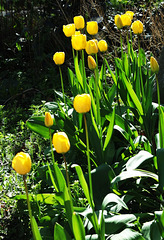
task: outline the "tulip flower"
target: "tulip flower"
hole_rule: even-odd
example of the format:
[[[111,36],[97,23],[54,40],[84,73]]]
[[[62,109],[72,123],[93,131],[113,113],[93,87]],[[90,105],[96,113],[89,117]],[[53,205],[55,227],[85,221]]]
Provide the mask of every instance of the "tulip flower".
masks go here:
[[[121,22],[122,20],[123,27],[128,26],[132,25],[131,24],[131,17],[129,15],[125,14],[124,14],[120,16],[121,18]]]
[[[95,59],[91,56],[89,54],[88,59],[88,66],[90,70],[94,70],[95,69],[97,65]]]
[[[82,95],[78,95],[74,98],[73,105],[75,110],[79,113],[85,113],[90,111],[91,107],[91,98],[89,94],[80,94]]]
[[[153,73],[158,73],[159,69],[159,65],[157,61],[154,57],[151,56],[150,61],[150,66]]]
[[[74,19],[75,28],[78,29],[83,29],[85,26],[85,22],[83,16],[79,15],[81,16],[75,16]]]
[[[12,162],[12,166],[15,171],[19,174],[24,175],[30,172],[31,168],[31,158],[29,154],[28,153],[20,152],[19,153],[18,152],[14,158],[13,158]]]
[[[94,35],[97,34],[98,30],[98,23],[95,21],[89,21],[91,22],[87,22],[87,31],[90,35]]]
[[[86,48],[86,35],[82,34],[77,34],[79,35],[72,35],[72,40],[71,38],[72,46],[75,50],[81,50]]]
[[[121,16],[120,15],[116,15],[114,19],[116,25],[118,29],[121,29],[123,26],[122,19],[121,21]]]
[[[56,65],[62,65],[64,63],[65,59],[65,53],[63,52],[57,52],[53,55],[53,59]]]
[[[68,25],[63,25],[63,31],[66,37],[70,37],[75,34],[75,24],[66,24]]]
[[[57,153],[63,154],[69,151],[70,149],[70,143],[68,137],[65,132],[58,132],[54,134],[53,137],[52,141],[55,149]]]
[[[132,21],[134,14],[134,12],[130,11],[126,11],[125,15],[126,13],[131,19]]]
[[[97,40],[90,40],[86,42],[86,51],[88,55],[95,54],[98,52],[98,44]]]
[[[134,34],[141,34],[143,31],[143,23],[139,20],[135,21],[134,21],[131,27],[131,29],[132,29]]]
[[[49,112],[45,112],[45,122],[44,120],[45,124],[46,127],[51,127],[53,124],[53,119],[50,113]]]
[[[98,43],[98,47],[101,52],[103,52],[107,51],[108,47],[107,42],[104,40],[100,40]]]

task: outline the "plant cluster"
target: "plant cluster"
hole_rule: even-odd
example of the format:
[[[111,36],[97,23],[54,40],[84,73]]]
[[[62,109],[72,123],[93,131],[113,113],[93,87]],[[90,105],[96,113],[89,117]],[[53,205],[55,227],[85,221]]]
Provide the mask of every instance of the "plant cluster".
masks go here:
[[[139,21],[133,21],[133,12],[128,11],[124,15],[115,15],[115,23],[120,32],[120,46],[121,58],[115,57],[115,65],[113,71],[105,56],[108,46],[104,39],[97,41],[98,25],[96,21],[86,22],[86,28],[83,16],[74,16],[74,23],[63,25],[63,32],[71,41],[74,64],[74,71],[68,68],[71,96],[65,94],[62,72],[62,66],[65,60],[65,52],[56,52],[53,57],[54,62],[59,68],[62,92],[55,92],[59,99],[55,102],[45,102],[47,110],[44,116],[33,116],[27,120],[27,126],[33,131],[39,134],[50,142],[50,147],[47,152],[48,160],[44,162],[42,168],[35,169],[37,178],[47,185],[43,192],[38,194],[28,193],[25,174],[31,171],[31,158],[29,154],[22,151],[16,154],[12,162],[12,166],[16,172],[23,176],[26,195],[17,195],[15,199],[27,199],[31,227],[34,239],[74,239],[78,240],[89,239],[110,240],[121,239],[144,239],[149,240],[160,239],[164,237],[163,189],[164,185],[163,171],[164,141],[164,131],[163,127],[164,117],[164,110],[160,102],[158,79],[157,74],[159,70],[158,62],[152,56],[149,60],[140,45],[140,36],[143,30],[143,24]],[[152,102],[152,90],[155,80],[157,84],[158,103]],[[135,34],[138,40],[138,51],[133,50],[132,39],[132,34]],[[122,44],[122,31],[126,32],[127,46],[127,51],[124,51]],[[44,211],[33,211],[31,205],[37,204],[39,208],[44,207]],[[103,57],[101,67],[99,61],[99,51]],[[76,190],[77,180],[80,191]],[[33,167],[35,159],[32,159]],[[108,85],[109,79],[112,84]],[[79,199],[77,203],[77,194]]]

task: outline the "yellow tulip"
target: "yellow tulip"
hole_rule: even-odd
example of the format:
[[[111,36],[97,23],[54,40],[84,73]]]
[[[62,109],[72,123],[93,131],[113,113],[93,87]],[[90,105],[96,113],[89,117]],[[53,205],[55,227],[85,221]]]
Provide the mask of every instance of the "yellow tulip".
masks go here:
[[[108,47],[107,42],[104,40],[100,40],[98,43],[98,47],[101,52],[103,52],[107,51]]]
[[[63,52],[57,52],[53,55],[53,59],[56,65],[62,65],[64,63],[65,59],[65,53]]]
[[[91,105],[91,98],[89,94],[80,94],[82,95],[78,95],[74,98],[73,105],[75,110],[79,113],[85,113],[90,111]]]
[[[65,132],[58,132],[54,134],[53,137],[52,141],[55,149],[57,153],[63,154],[69,151],[70,149],[70,142],[68,138],[68,137]]]
[[[159,65],[157,61],[154,57],[151,56],[150,61],[150,66],[153,73],[158,73],[159,69]]]
[[[86,42],[86,51],[88,55],[95,54],[98,52],[98,42],[95,38],[95,40],[90,40]]]
[[[79,15],[81,16],[75,16],[74,19],[75,28],[78,29],[83,29],[85,26],[85,22],[83,16]]]
[[[72,40],[71,38],[72,46],[75,50],[81,50],[86,48],[86,35],[82,34],[77,34],[79,35],[72,35]]]
[[[115,24],[119,30],[120,29],[123,27],[122,19],[121,21],[121,16],[120,15],[116,15],[114,19],[115,23]]]
[[[135,21],[134,21],[131,27],[131,29],[132,29],[134,34],[141,34],[143,31],[143,23],[139,20]]]
[[[88,59],[88,66],[90,70],[94,70],[95,69],[97,65],[95,59],[91,56],[89,54]]]
[[[75,34],[75,24],[66,24],[68,25],[63,25],[63,31],[66,37],[70,37]]]
[[[45,120],[44,120],[46,128],[47,127],[51,127],[53,124],[53,119],[50,113],[49,112],[45,112]]]
[[[73,35],[80,35],[82,33],[79,31],[75,31],[75,34]]]
[[[20,152],[19,153],[18,152],[14,158],[13,158],[12,162],[12,166],[15,171],[19,174],[24,175],[30,172],[31,168],[31,158],[29,154],[28,153]]]
[[[125,15],[126,13],[131,19],[132,21],[134,14],[134,12],[130,11],[126,11]]]
[[[129,15],[125,14],[124,14],[120,16],[121,18],[121,22],[122,20],[123,27],[126,26],[130,26],[131,24],[131,17]]]
[[[98,30],[98,23],[95,21],[89,21],[91,22],[87,22],[87,31],[90,35],[94,35],[97,34]]]

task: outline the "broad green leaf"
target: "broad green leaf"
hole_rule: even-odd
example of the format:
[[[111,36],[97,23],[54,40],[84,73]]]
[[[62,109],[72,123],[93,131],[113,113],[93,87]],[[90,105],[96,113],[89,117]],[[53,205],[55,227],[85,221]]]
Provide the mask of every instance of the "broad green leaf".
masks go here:
[[[77,54],[74,58],[74,60],[75,70],[78,81],[83,89],[84,85],[83,87],[83,81],[81,73],[79,67],[78,58]]]
[[[160,189],[164,190],[164,148],[160,148],[162,149],[157,149],[156,156],[157,154],[157,159],[158,171],[159,181],[159,185]]]
[[[73,164],[72,167],[75,167],[78,177],[84,193],[87,199],[90,206],[93,206],[93,203],[91,201],[93,200],[91,200],[88,186],[83,174],[81,167],[79,165]]]
[[[56,223],[54,229],[54,240],[72,240],[72,239],[64,228],[58,223]]]
[[[45,138],[49,139],[49,128],[46,127],[44,123],[44,117],[40,116],[33,116],[35,117],[30,117],[32,118],[28,119],[26,123],[29,128],[33,131],[39,134]],[[52,133],[56,130],[57,130],[56,126],[54,124],[51,128],[51,133]]]
[[[122,232],[121,232],[112,236],[110,239],[113,240],[145,240],[140,233],[133,230],[129,228],[124,229]]]
[[[106,234],[114,234],[121,231],[121,230],[126,228],[129,224],[135,221],[136,221],[137,217],[133,214],[118,214],[120,215],[109,216],[105,216],[105,224]]]
[[[114,107],[113,111],[110,123],[108,128],[107,133],[104,144],[103,151],[105,151],[106,147],[107,147],[112,136],[114,126],[115,120],[115,109]]]
[[[128,209],[127,205],[126,205],[122,199],[120,197],[113,193],[109,193],[104,199],[102,204],[102,208],[103,210],[106,209],[107,206],[112,203],[115,203],[120,205],[126,209]]]
[[[37,223],[33,215],[31,221],[33,235],[34,239],[35,240],[42,240],[42,238],[39,231]]]
[[[129,159],[127,163],[126,164],[126,169],[129,170],[133,170],[140,166],[141,164],[147,160],[151,160],[149,159],[153,158],[153,155],[146,151],[142,150],[140,152],[133,157]]]
[[[113,179],[111,183],[114,184],[120,181],[125,180],[130,178],[143,177],[148,177],[152,178],[158,182],[158,176],[155,174],[151,172],[143,170],[137,169],[133,170],[130,170],[121,172],[120,174]]]
[[[84,240],[85,238],[85,229],[81,218],[80,215],[79,215],[74,212],[72,216],[72,224],[74,236],[76,240]]]
[[[160,144],[160,148],[164,148],[164,112],[161,106],[159,106],[159,134]]]

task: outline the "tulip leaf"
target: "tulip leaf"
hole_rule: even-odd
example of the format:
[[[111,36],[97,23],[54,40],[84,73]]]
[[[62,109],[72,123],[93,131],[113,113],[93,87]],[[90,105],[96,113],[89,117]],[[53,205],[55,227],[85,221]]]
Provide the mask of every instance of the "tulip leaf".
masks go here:
[[[157,156],[157,162],[158,168],[159,182],[159,186],[163,191],[164,187],[164,173],[163,175],[164,171],[164,148],[160,148],[162,149],[157,149],[157,154],[156,152]]]
[[[71,240],[72,239],[65,229],[58,223],[56,223],[54,229],[54,240]]]
[[[105,151],[105,150],[109,143],[112,136],[114,126],[115,118],[115,109],[114,107],[111,119],[107,132],[106,138],[105,139],[103,151]]]
[[[133,157],[129,159],[127,163],[126,164],[126,169],[128,170],[132,170],[137,168],[138,167],[144,162],[149,159],[149,160],[154,157],[153,155],[146,151],[142,150],[140,152]]]
[[[37,223],[33,215],[31,221],[33,235],[35,240],[42,240],[42,238],[39,231]]]
[[[144,239],[140,233],[133,230],[129,228],[124,229],[122,232],[121,232],[112,236],[110,239],[113,240],[144,240]]]
[[[87,199],[90,206],[91,206],[93,205],[91,201],[92,201],[90,197],[89,189],[86,181],[81,168],[79,165],[73,164],[72,167],[75,167],[78,177],[84,193]]]
[[[143,170],[137,169],[133,170],[130,170],[121,172],[120,174],[113,179],[111,183],[114,184],[118,183],[117,182],[131,178],[142,177],[150,177],[157,181],[158,183],[158,175],[155,174],[151,172]]]
[[[49,128],[46,127],[44,123],[44,121],[45,117],[41,116],[35,116],[31,117],[30,119],[28,119],[26,123],[29,128],[33,131],[48,139],[49,137]],[[51,133],[53,133],[56,129],[57,131],[57,127],[54,124],[51,128]]]
[[[126,209],[128,209],[127,205],[126,205],[122,199],[120,197],[113,193],[109,193],[104,199],[102,203],[102,208],[103,210],[106,209],[107,205],[112,204],[110,203],[115,203],[120,205]]]
[[[85,229],[81,218],[80,215],[79,215],[75,213],[73,213],[72,217],[72,221],[73,231],[75,238],[75,240],[84,240],[85,238]]]
[[[80,83],[80,84],[83,89],[83,81],[81,73],[79,67],[78,58],[77,54],[74,58],[74,62],[76,75],[79,83]]]

